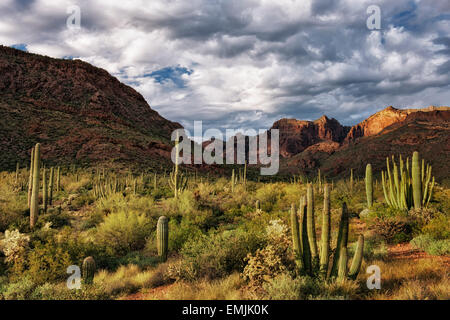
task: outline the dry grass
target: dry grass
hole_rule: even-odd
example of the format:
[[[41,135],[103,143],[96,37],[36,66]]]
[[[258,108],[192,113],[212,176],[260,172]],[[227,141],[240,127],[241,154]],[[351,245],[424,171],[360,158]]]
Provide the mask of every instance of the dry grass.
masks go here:
[[[233,300],[246,299],[245,294],[241,289],[244,287],[244,282],[238,273],[234,273],[229,276],[220,280],[210,281],[204,280],[193,283],[181,282],[176,283],[167,290],[161,299],[176,300]],[[150,295],[149,299],[153,299]]]
[[[450,269],[437,259],[421,259],[416,261],[408,260],[386,261],[376,261],[369,263],[380,266],[381,273],[381,290],[372,290],[364,289],[368,299],[385,300],[416,300],[439,299],[446,300],[450,299],[450,281],[449,279]],[[362,270],[366,270],[364,265]]]

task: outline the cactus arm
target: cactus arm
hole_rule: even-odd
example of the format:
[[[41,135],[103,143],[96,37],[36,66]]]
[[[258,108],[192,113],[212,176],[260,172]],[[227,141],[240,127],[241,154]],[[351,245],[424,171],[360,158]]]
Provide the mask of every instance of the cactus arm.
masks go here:
[[[359,273],[361,266],[363,258],[364,244],[364,237],[361,233],[358,238],[358,242],[349,272],[349,278],[353,280],[355,280],[357,277]]]

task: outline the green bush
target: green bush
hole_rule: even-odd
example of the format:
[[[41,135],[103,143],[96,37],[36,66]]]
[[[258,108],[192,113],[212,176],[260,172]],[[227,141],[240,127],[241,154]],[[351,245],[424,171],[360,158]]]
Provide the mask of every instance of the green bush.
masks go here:
[[[248,254],[253,252],[261,245],[262,240],[258,235],[252,234],[251,234],[238,229],[234,230],[229,230],[218,233],[212,232],[208,235],[202,235],[186,242],[181,251],[184,261],[185,268],[192,268],[188,274],[194,274],[196,278],[201,278],[205,277],[211,279],[225,276],[234,271],[242,271],[245,265],[244,259]]]
[[[32,280],[30,276],[24,276],[16,281],[2,287],[0,293],[4,300],[29,300],[31,297],[36,285]]]
[[[423,250],[431,255],[445,255],[450,254],[450,239],[443,239],[445,240],[438,239],[434,239],[431,235],[427,234],[423,234],[415,238],[410,242],[413,247],[419,249]]]
[[[442,213],[437,213],[434,217],[429,223],[422,228],[423,233],[429,234],[429,235],[435,239],[446,239],[450,238],[450,218],[449,216]]]
[[[119,255],[124,255],[132,251],[139,250],[145,247],[147,237],[149,237],[156,224],[151,222],[145,214],[141,214],[134,212],[120,211],[109,214],[97,228],[96,238],[98,243],[106,247],[111,250],[112,254]]]

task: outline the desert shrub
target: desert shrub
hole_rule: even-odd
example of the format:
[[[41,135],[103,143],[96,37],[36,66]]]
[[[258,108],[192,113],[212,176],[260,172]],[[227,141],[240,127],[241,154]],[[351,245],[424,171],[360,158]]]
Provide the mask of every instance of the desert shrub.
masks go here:
[[[32,280],[30,276],[25,276],[15,281],[3,286],[2,290],[0,293],[4,300],[29,300],[31,297],[36,285]]]
[[[43,224],[50,223],[52,228],[61,228],[61,227],[70,225],[70,215],[67,213],[55,211],[52,211],[39,217],[39,224]]]
[[[80,177],[78,181],[70,179],[67,177],[62,177],[62,182],[64,189],[67,193],[72,194],[78,193],[84,190],[87,190],[88,185],[91,183],[91,179],[88,177]]]
[[[17,230],[7,230],[4,235],[4,239],[0,241],[0,251],[2,251],[5,256],[5,262],[13,264],[16,263],[25,256],[27,249],[29,248],[30,236],[21,233]]]
[[[434,239],[431,235],[425,234],[417,237],[411,240],[411,245],[415,248],[423,250],[431,255],[445,255],[450,254],[450,239]]]
[[[189,220],[184,218],[179,222],[175,219],[171,219],[169,222],[169,230],[170,234],[169,241],[169,251],[176,251],[180,250],[187,241],[193,238],[199,237],[202,233],[200,228]]]
[[[429,208],[421,208],[419,209],[411,208],[408,213],[409,216],[418,220],[424,224],[425,224],[431,221],[436,213],[435,209]]]
[[[181,251],[184,261],[178,273],[174,275],[174,279],[181,278],[186,278],[189,280],[205,277],[210,279],[222,277],[234,271],[242,271],[245,264],[244,259],[248,253],[254,252],[261,245],[261,239],[256,235],[237,229],[235,230],[228,230],[221,232],[212,232],[207,235],[202,235],[186,242]]]
[[[261,249],[259,249],[254,253],[249,253],[246,258],[247,264],[244,269],[243,274],[244,279],[249,281],[250,286],[259,287],[263,282],[273,278],[289,269],[292,269],[292,259],[289,248],[290,243],[287,226],[282,223],[281,220],[272,220],[266,229],[266,234],[268,245]]]
[[[422,228],[423,233],[430,234],[433,238],[438,239],[446,239],[450,238],[450,218],[449,216],[442,213],[439,213],[435,215],[435,216],[431,221]]]
[[[149,236],[155,225],[151,223],[146,215],[130,211],[121,211],[109,214],[97,228],[96,238],[98,242],[111,250],[114,255],[123,255],[129,252],[142,249],[145,245],[147,236]]]
[[[268,212],[272,211],[272,210],[274,206],[281,197],[283,193],[283,188],[279,185],[281,184],[264,184],[263,186],[256,190],[255,199],[259,200],[261,204],[261,209]]]
[[[141,253],[142,252],[136,251],[135,252],[131,252],[124,256],[119,258],[116,260],[118,265],[125,265],[132,264],[137,266],[140,268],[144,268],[157,265],[160,259],[156,256],[146,256]]]
[[[52,241],[45,243],[34,243],[34,248],[28,253],[28,269],[24,272],[30,276],[36,284],[41,284],[48,282],[60,281],[66,279],[67,275],[66,271],[68,266],[72,265],[73,263],[68,252],[65,250],[54,241]]]
[[[310,277],[299,277],[295,278],[291,275],[287,273],[280,273],[280,274],[269,280],[261,285],[264,291],[263,296],[269,299],[274,300],[293,300],[306,299],[310,297],[319,295],[322,291],[321,286],[317,281]]]
[[[91,193],[84,193],[76,197],[71,201],[69,206],[70,210],[74,211],[78,210],[84,206],[87,205],[94,203],[95,199],[94,195]]]
[[[411,225],[408,221],[395,218],[383,218],[385,219],[376,218],[373,222],[370,227],[375,234],[383,238],[386,242],[391,243],[400,243],[409,241],[412,237],[412,233],[413,229]]]

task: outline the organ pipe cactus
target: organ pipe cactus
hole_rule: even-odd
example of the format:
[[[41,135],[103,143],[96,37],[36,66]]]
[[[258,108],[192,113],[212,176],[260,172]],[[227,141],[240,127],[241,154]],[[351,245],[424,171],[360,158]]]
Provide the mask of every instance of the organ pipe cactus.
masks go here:
[[[355,279],[359,273],[363,257],[363,253],[364,239],[363,235],[359,235],[356,251],[351,264],[350,270],[348,270],[348,251],[347,247],[349,227],[349,216],[346,203],[342,204],[338,235],[332,261],[330,258],[330,240],[331,230],[330,207],[330,186],[325,183],[324,190],[324,209],[322,217],[322,232],[320,250],[320,268],[313,263],[312,255],[310,246],[315,244],[311,240],[310,233],[311,228],[308,228],[308,202],[305,196],[300,198],[300,208],[298,212],[299,216],[294,215],[295,210],[295,206],[291,207],[290,215],[293,249],[297,265],[300,270],[300,274],[308,274],[312,276],[319,276],[323,279],[336,279],[339,281],[346,279]],[[310,190],[310,203],[312,199]],[[294,231],[298,228],[298,232]],[[300,254],[301,258],[297,256]]]
[[[312,273],[311,258],[311,254],[308,237],[307,226],[307,201],[304,195],[300,200],[300,208],[299,212],[300,218],[299,233],[301,246],[301,250],[303,257],[303,261],[304,273],[310,274]]]
[[[324,204],[322,218],[322,229],[321,240],[320,263],[320,271],[322,275],[326,277],[328,269],[329,254],[330,246],[330,232],[331,226],[330,203],[330,188],[327,183],[324,188]]]
[[[168,221],[167,217],[163,216],[162,216],[158,219],[157,228],[157,247],[158,255],[161,261],[164,262],[167,260],[168,248],[168,238],[169,234],[168,225]]]
[[[96,264],[94,259],[91,255],[83,260],[82,267],[82,276],[86,284],[90,284],[94,281],[93,280],[96,270]]]
[[[348,277],[354,281],[357,277],[359,273],[361,266],[363,258],[364,244],[364,237],[363,235],[359,235],[354,257],[350,268]]]
[[[422,187],[421,172],[419,154],[416,150],[413,154],[412,159],[412,168],[411,166],[412,174],[412,184],[413,196],[414,208],[419,210],[422,206]],[[424,175],[424,171],[422,168],[422,176]]]
[[[425,162],[422,158],[422,166],[420,166],[419,152],[414,152],[411,164],[408,157],[405,162],[400,155],[398,167],[392,155],[392,172],[391,170],[389,158],[386,159],[386,172],[382,171],[382,186],[385,200],[389,207],[407,210],[413,207],[416,208],[426,207],[431,199],[435,181],[432,175],[432,167],[428,163],[425,167]]]
[[[318,252],[316,240],[315,226],[314,211],[314,195],[313,188],[312,184],[308,184],[307,191],[307,229],[309,245],[310,246],[312,263],[313,268],[317,267],[319,263]]]
[[[33,169],[32,190],[30,204],[30,228],[33,229],[37,221],[38,216],[39,212],[39,185],[40,163],[40,145],[41,144],[37,143],[34,149],[33,164]]]
[[[371,164],[367,164],[366,169],[365,181],[366,189],[367,205],[369,209],[372,207],[373,203],[373,185],[372,172],[372,168]]]
[[[297,212],[295,204],[292,204],[291,207],[290,215],[291,225],[291,229],[293,244],[293,250],[298,272],[300,272],[304,269],[303,262],[301,244],[300,231]]]

